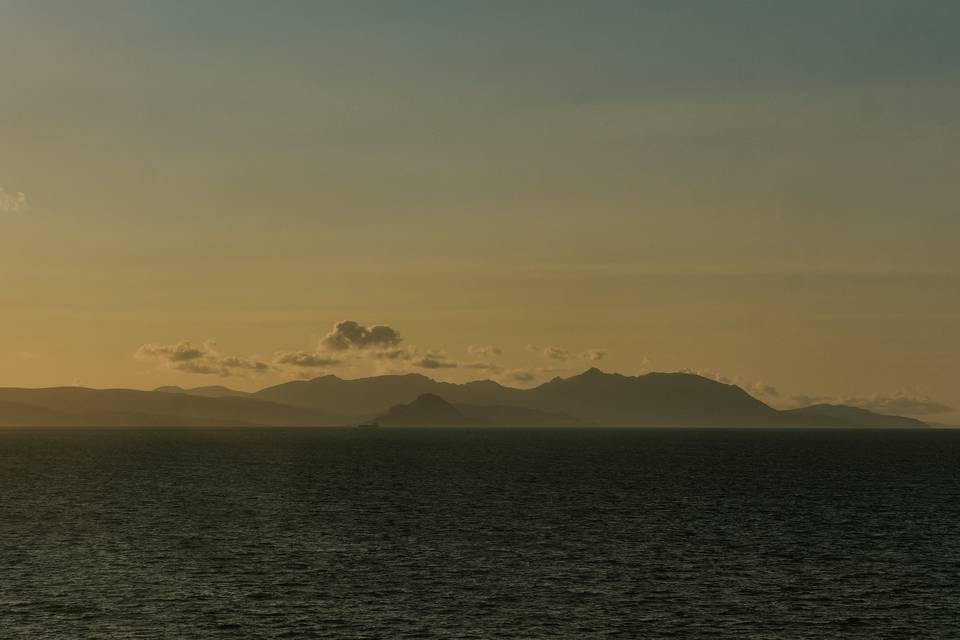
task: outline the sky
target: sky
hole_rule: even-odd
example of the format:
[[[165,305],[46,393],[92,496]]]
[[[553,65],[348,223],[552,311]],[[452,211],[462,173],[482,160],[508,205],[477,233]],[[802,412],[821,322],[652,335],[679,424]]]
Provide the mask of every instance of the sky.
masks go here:
[[[0,385],[125,387],[224,384],[245,390],[330,372],[345,377],[411,370],[453,382],[487,377],[524,387],[593,367],[628,373],[689,370],[737,383],[777,407],[833,399],[948,422],[960,422],[960,182],[960,4],[950,0],[507,1],[135,0],[0,0]]]

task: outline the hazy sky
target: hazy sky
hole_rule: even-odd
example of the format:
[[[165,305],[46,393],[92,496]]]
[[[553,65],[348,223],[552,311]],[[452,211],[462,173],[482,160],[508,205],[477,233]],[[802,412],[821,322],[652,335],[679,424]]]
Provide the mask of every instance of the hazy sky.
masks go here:
[[[0,0],[0,385],[134,386],[224,384],[249,389],[288,378],[332,372],[348,377],[401,368],[455,381],[487,376],[526,385],[592,366],[627,372],[688,369],[715,372],[755,390],[773,404],[791,404],[796,396],[852,397],[870,406],[908,408],[931,419],[960,420],[958,412],[929,415],[940,403],[960,408],[960,25],[960,4],[953,0],[551,1],[91,0]],[[392,327],[403,337],[394,358],[358,347],[332,355],[320,340],[341,320]],[[184,372],[186,361],[209,363],[206,374]],[[175,359],[192,347],[200,359]]]

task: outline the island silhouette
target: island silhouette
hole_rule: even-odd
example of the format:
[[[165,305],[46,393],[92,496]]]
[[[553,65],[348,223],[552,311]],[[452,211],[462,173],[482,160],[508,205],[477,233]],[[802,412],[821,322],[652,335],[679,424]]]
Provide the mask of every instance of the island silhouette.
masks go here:
[[[883,415],[855,407],[821,404],[786,411],[773,408],[736,386],[688,373],[652,373],[630,377],[593,368],[573,377],[557,378],[531,389],[510,388],[488,379],[460,384],[437,381],[420,374],[387,375],[347,380],[332,375],[280,384],[250,393],[215,385],[190,389],[166,386],[151,391],[65,387],[32,389],[0,387],[0,427],[314,427],[343,426],[372,421],[386,427],[818,427],[859,428],[925,428],[929,425],[913,418]]]

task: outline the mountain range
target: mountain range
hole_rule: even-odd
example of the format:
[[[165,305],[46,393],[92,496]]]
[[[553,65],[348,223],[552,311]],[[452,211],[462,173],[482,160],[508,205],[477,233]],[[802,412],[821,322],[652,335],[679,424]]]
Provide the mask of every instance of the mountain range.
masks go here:
[[[557,378],[531,389],[516,389],[488,380],[457,384],[436,381],[420,374],[389,375],[347,380],[331,375],[276,385],[250,393],[219,386],[187,388],[166,386],[150,391],[64,387],[40,389],[0,388],[0,427],[155,426],[200,427],[225,426],[343,426],[377,419],[383,426],[622,427],[811,427],[916,428],[929,426],[912,418],[880,415],[860,408],[825,404],[790,410],[776,410],[737,387],[688,373],[653,373],[634,377],[591,369],[574,377]]]

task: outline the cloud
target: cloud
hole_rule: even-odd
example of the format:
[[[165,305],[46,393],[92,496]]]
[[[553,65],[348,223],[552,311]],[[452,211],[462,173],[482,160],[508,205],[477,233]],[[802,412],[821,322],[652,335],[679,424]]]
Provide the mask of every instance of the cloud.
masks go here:
[[[215,361],[215,365],[220,368],[220,375],[231,375],[238,371],[246,371],[256,373],[264,373],[270,370],[270,365],[266,363],[250,359],[238,357],[220,357]]]
[[[430,357],[424,357],[414,363],[414,366],[426,369],[433,369],[456,368],[460,366],[457,363],[438,359]]]
[[[217,375],[223,377],[251,374],[259,375],[269,372],[272,368],[269,364],[253,359],[221,355],[215,342],[209,341],[197,346],[188,341],[182,341],[172,345],[144,344],[137,349],[134,355],[137,359],[155,363],[161,368],[203,375]]]
[[[775,386],[760,382],[754,382],[747,386],[747,391],[753,395],[770,398],[780,398],[780,392]]]
[[[503,371],[503,368],[491,362],[471,362],[460,365],[464,369],[497,372]]]
[[[605,359],[609,353],[606,349],[592,349],[578,353],[576,353],[571,350],[554,346],[548,346],[541,349],[535,345],[527,345],[527,350],[538,353],[544,358],[551,360],[563,362],[576,358],[595,362]]]
[[[501,379],[514,382],[529,382],[535,380],[536,374],[530,370],[520,369],[516,369],[505,372],[501,377]]]
[[[427,369],[445,369],[458,368],[459,364],[455,362],[448,360],[444,353],[435,351],[429,352],[422,358],[413,363],[416,367]]]
[[[21,192],[9,192],[0,186],[0,212],[9,213],[18,213],[26,211],[30,208],[25,194]]]
[[[820,404],[844,405],[856,407],[883,414],[913,416],[926,416],[950,412],[954,409],[941,402],[932,399],[926,395],[903,392],[888,394],[826,396],[801,394],[785,397],[776,386],[762,382],[744,382],[739,378],[730,378],[710,371],[686,369],[681,372],[702,376],[724,384],[736,384],[752,395],[762,399],[778,407],[797,408]]]
[[[207,352],[206,347],[207,342],[204,347],[196,347],[188,341],[183,341],[174,345],[168,345],[146,344],[140,346],[135,354],[138,359],[146,360],[151,359],[159,359],[174,363],[190,362],[203,358]]]
[[[571,351],[553,346],[548,346],[543,351],[543,356],[548,359],[563,361],[569,360],[573,355]]]
[[[820,396],[800,395],[792,396],[790,400],[793,406],[801,407],[817,404],[838,404],[852,406],[883,414],[915,416],[929,416],[953,411],[952,407],[921,394],[913,394],[906,392],[899,392],[891,394],[876,394],[865,396]]]
[[[274,356],[274,364],[305,368],[320,368],[333,366],[340,364],[341,360],[325,356],[321,354],[300,351],[294,352],[279,352]]]
[[[488,359],[502,355],[502,351],[500,348],[493,345],[481,345],[471,344],[467,350],[470,355],[476,358],[483,358]]]
[[[415,346],[409,345],[405,345],[384,350],[370,349],[363,351],[363,356],[379,362],[383,371],[400,372],[408,371],[412,368],[433,370],[458,368],[462,365],[458,361],[451,360],[443,350],[431,350],[421,354]]]
[[[407,361],[414,359],[416,356],[416,348],[404,346],[398,348],[372,352],[371,356],[376,359],[382,360]]]
[[[347,320],[338,322],[330,333],[325,336],[320,342],[321,349],[331,351],[345,351],[353,349],[361,350],[380,349],[387,349],[398,346],[403,340],[397,331],[391,327],[384,325],[363,326],[354,321]]]
[[[690,375],[695,375],[715,381],[724,384],[734,384],[734,380],[715,372],[707,370],[698,370],[689,368],[685,368],[677,372]]]
[[[403,344],[403,339],[397,330],[387,325],[377,325],[365,326],[349,319],[337,323],[331,331],[320,340],[317,354],[295,353],[282,355],[291,362],[281,364],[297,364],[301,362],[327,362],[318,366],[327,366],[341,360],[340,353],[353,352],[354,358],[378,361],[378,369],[397,372],[419,369],[437,370],[458,368],[499,372],[504,369],[489,360],[503,354],[498,346],[487,344],[470,344],[466,351],[477,360],[465,363],[451,359],[443,350],[420,351],[416,346]]]
[[[752,396],[765,399],[771,401],[779,399],[781,395],[779,389],[773,385],[759,381],[748,382],[738,377],[731,378],[715,372],[707,370],[702,370],[684,369],[679,372],[682,373],[697,375],[723,384],[732,385],[737,385]]]
[[[888,395],[879,394],[859,400],[857,405],[875,412],[911,415],[932,415],[953,411],[952,407],[923,395],[914,395],[904,392]]]
[[[802,394],[798,394],[790,397],[789,402],[789,407],[804,407],[819,404],[842,404],[844,399],[837,396],[822,396]]]
[[[583,359],[593,361],[599,361],[605,359],[608,355],[608,351],[601,349],[592,349],[582,353],[580,356]]]

